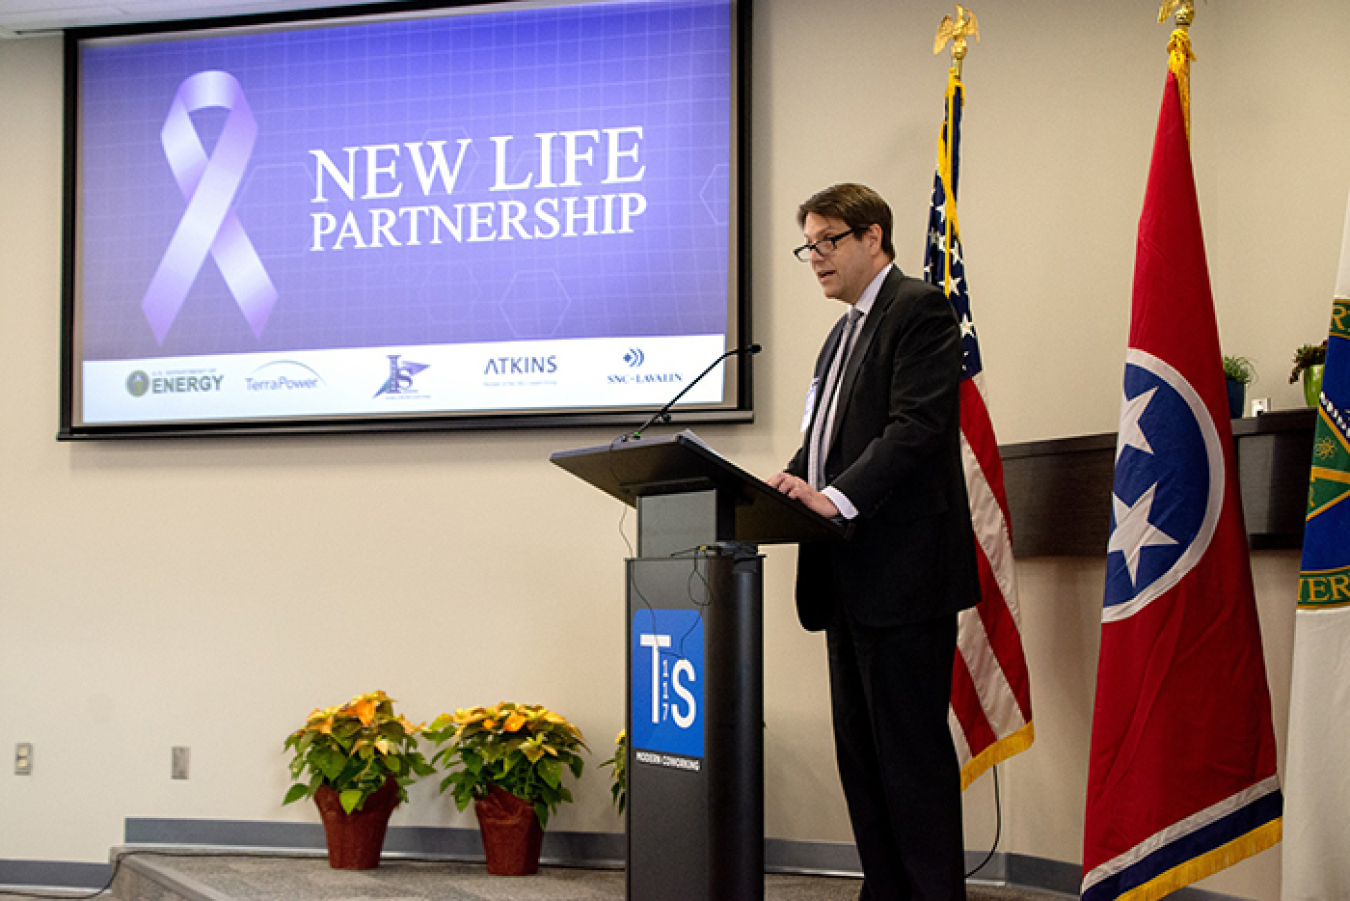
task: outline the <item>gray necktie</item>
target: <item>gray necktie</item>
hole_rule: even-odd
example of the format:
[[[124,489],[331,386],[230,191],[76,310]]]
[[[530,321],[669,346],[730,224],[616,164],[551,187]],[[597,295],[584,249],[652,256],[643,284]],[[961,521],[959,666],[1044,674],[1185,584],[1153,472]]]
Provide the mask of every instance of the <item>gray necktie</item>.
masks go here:
[[[826,486],[825,463],[836,411],[839,388],[856,331],[856,325],[864,314],[855,307],[849,311],[843,332],[821,389],[809,449],[808,469],[809,481],[812,488],[819,490]]]

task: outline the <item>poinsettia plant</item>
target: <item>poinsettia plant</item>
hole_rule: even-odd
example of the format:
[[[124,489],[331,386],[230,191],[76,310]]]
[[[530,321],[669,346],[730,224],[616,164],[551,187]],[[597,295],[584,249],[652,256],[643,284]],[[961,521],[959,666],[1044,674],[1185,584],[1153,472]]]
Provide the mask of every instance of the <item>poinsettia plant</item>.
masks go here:
[[[618,813],[622,814],[626,806],[626,779],[627,749],[626,730],[620,730],[615,739],[615,747],[613,756],[599,764],[602,767],[612,767],[612,775],[611,794]]]
[[[570,770],[574,778],[580,778],[585,764],[579,752],[587,749],[581,731],[563,717],[541,706],[502,702],[491,708],[457,709],[454,714],[444,714],[434,720],[425,733],[428,739],[442,746],[431,762],[449,772],[441,782],[440,791],[451,791],[458,809],[464,811],[472,800],[486,798],[494,785],[532,804],[541,826],[546,826],[549,817],[562,803],[572,801],[571,791],[562,783],[564,772]]]
[[[295,753],[289,768],[296,782],[289,790],[283,803],[288,804],[313,795],[324,784],[338,793],[342,807],[348,813],[361,809],[366,799],[391,779],[397,782],[400,801],[407,801],[406,787],[419,777],[435,773],[418,748],[418,737],[424,726],[413,724],[394,712],[394,700],[381,690],[354,697],[344,705],[314,710],[305,724],[286,739],[284,746]]]

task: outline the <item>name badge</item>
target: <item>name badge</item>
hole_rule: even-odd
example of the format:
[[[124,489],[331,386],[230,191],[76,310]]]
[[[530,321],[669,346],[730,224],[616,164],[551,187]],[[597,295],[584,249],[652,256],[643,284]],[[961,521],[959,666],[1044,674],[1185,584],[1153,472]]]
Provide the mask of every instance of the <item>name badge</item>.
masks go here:
[[[800,430],[803,434],[808,430],[814,410],[817,391],[820,379],[818,378],[813,378],[810,384],[805,404],[804,412]]]

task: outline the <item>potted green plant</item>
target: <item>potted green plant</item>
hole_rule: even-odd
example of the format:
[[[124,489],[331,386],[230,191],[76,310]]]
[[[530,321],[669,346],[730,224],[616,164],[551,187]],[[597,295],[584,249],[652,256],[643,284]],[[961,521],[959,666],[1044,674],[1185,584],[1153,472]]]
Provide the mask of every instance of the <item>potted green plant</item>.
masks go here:
[[[581,732],[565,718],[541,706],[502,702],[491,708],[460,709],[437,718],[426,731],[427,738],[443,747],[432,757],[432,763],[448,773],[440,784],[441,791],[450,790],[458,809],[464,811],[472,800],[486,851],[488,872],[497,875],[525,875],[537,872],[543,831],[551,814],[563,803],[572,801],[571,792],[562,782],[566,770],[579,779],[585,764],[579,752],[587,748]]]
[[[417,778],[434,772],[418,748],[417,737],[422,728],[394,712],[394,701],[381,690],[353,697],[347,704],[312,711],[305,724],[286,739],[284,746],[294,752],[289,771],[296,782],[285,795],[284,805],[313,796],[325,828],[330,866],[336,869],[372,869],[378,866],[389,818],[397,804],[407,800],[406,786]]]
[[[1293,360],[1294,365],[1288,382],[1293,384],[1302,379],[1305,400],[1308,406],[1313,407],[1318,405],[1321,392],[1321,385],[1327,347],[1325,338],[1320,345],[1302,345],[1296,350]]]
[[[1242,418],[1245,403],[1246,387],[1255,380],[1256,374],[1254,364],[1246,357],[1222,355],[1222,366],[1225,377],[1230,418]]]
[[[612,767],[612,777],[611,792],[614,804],[618,812],[622,814],[626,807],[626,783],[627,751],[626,730],[620,730],[615,739],[615,747],[613,756],[598,765],[602,767]]]

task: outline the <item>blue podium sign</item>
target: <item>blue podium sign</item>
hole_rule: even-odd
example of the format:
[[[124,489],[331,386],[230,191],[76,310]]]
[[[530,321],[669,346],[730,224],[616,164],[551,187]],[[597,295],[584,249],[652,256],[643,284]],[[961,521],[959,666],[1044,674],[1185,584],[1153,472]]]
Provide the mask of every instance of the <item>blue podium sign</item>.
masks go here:
[[[632,745],[634,749],[697,759],[704,757],[704,690],[705,676],[704,621],[699,610],[643,609],[633,613],[631,631],[631,701]]]

